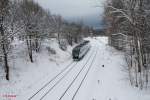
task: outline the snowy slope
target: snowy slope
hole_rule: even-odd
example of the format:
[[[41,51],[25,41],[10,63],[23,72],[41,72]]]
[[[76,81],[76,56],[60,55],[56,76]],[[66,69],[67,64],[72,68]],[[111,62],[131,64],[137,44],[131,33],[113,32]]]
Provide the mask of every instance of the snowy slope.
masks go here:
[[[4,79],[5,75],[4,70],[0,67],[1,74],[0,72],[1,79],[0,77],[0,100],[14,99],[15,100],[23,100],[23,96],[24,97],[27,98],[25,100],[38,89],[46,82],[53,77],[59,72],[69,63],[72,61],[71,56],[71,51],[72,47],[68,47],[68,49],[67,51],[63,51],[59,49],[57,41],[54,39],[50,40],[48,40],[44,42],[42,47],[43,47],[40,53],[36,54],[34,54],[34,63],[30,63],[27,52],[26,50],[27,50],[24,42],[16,40],[11,44],[14,46],[15,46],[12,52],[15,52],[11,56],[12,59],[10,63],[9,61],[10,67],[10,80],[9,82]],[[54,49],[56,52],[56,54],[55,55],[51,54],[50,55],[46,49],[46,47],[50,47]],[[8,96],[17,96],[15,97],[6,97]]]

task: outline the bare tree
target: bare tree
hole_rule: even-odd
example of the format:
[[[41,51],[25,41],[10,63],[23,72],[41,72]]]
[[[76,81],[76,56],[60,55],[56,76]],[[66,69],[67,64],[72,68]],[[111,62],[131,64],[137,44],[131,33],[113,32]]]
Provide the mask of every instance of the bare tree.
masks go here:
[[[41,34],[39,33],[43,32],[43,29],[45,28],[41,27],[45,25],[43,25],[44,13],[43,15],[44,11],[43,10],[38,4],[31,0],[23,0],[20,5],[21,9],[23,23],[25,24],[24,30],[25,30],[26,43],[27,45],[29,57],[31,62],[34,62],[33,57],[33,45],[35,42],[35,46],[37,53],[39,50],[40,43],[39,40],[41,36]]]
[[[1,48],[2,50],[0,51],[2,51],[4,63],[6,75],[6,79],[9,80],[9,69],[8,60],[8,56],[10,45],[10,41],[8,37],[10,35],[7,28],[6,24],[7,22],[6,18],[9,12],[8,8],[9,10],[9,0],[1,0],[0,3],[0,40]]]
[[[126,54],[129,60],[128,61],[127,59],[130,72],[131,74],[132,69],[135,69],[135,82],[136,86],[138,86],[142,89],[144,85],[145,82],[148,82],[148,70],[149,63],[148,65],[149,58],[148,60],[149,50],[149,45],[148,45],[150,42],[148,42],[149,38],[149,23],[148,19],[149,13],[148,1],[146,0],[110,0],[107,5],[105,10],[106,16],[107,21],[109,21],[109,37],[110,43],[111,45],[117,47],[115,48],[119,48],[121,42],[119,41],[123,41],[123,43],[121,44],[124,49],[125,47]],[[112,35],[117,33],[121,33],[114,36],[115,35]],[[144,76],[145,78],[146,81],[145,81],[144,80]],[[128,38],[123,38],[126,37]]]

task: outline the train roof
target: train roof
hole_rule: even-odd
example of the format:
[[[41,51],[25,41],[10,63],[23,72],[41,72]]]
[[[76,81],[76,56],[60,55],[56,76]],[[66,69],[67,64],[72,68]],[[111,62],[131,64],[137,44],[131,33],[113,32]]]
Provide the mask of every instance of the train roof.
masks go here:
[[[84,45],[88,44],[90,41],[86,40],[84,41],[80,44],[77,46],[75,47],[78,48],[79,48],[83,46]]]
[[[84,41],[80,44],[82,46],[90,42],[91,41],[86,40]]]

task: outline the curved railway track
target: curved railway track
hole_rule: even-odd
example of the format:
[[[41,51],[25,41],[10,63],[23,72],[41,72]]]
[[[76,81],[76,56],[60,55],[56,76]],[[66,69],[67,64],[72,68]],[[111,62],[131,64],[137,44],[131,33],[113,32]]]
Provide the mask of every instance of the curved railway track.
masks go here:
[[[95,56],[93,59],[91,64],[90,65],[90,66],[87,71],[85,75],[80,84],[72,98],[72,100],[74,100],[76,96],[79,91],[79,90],[81,87],[87,76],[90,70],[91,69],[95,59],[97,54],[97,50]]]
[[[42,87],[29,98],[28,98],[28,100],[31,100],[34,99],[35,96],[37,95],[45,88],[51,83],[56,80],[59,76],[63,75],[39,100],[42,100],[57,84],[60,83],[61,80],[63,80],[64,77],[77,65],[78,62],[74,62],[73,61],[67,65],[60,73],[57,74],[56,76],[52,78],[50,81],[47,82],[45,85],[42,86]],[[89,58],[92,56],[92,54],[90,55]],[[66,73],[65,71],[67,71]],[[87,61],[88,62],[88,61]],[[67,70],[68,70],[68,71]],[[65,72],[65,73],[64,72]]]
[[[72,100],[74,100],[76,95],[77,95],[78,92],[83,83],[89,72],[92,67],[92,63],[93,64],[96,57],[97,51],[96,52],[93,58],[92,59],[92,60],[89,67],[88,68],[80,84],[77,89],[72,98]],[[81,73],[85,68],[86,67],[88,66],[86,66],[87,64],[89,62],[86,62],[86,63],[82,68],[75,78],[74,79],[70,84],[65,91],[61,96],[59,99],[59,100],[63,100],[61,99],[65,96],[67,92],[71,87],[74,83]]]
[[[28,100],[32,100],[37,94],[47,86],[53,81],[66,70],[74,63],[73,61],[67,65],[63,70],[54,77],[44,85],[35,93],[29,98],[28,99]]]

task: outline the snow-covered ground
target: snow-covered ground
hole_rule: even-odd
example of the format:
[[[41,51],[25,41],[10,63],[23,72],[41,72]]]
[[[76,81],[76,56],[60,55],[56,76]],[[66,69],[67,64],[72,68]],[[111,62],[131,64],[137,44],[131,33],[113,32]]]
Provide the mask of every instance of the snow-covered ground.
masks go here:
[[[53,77],[65,67],[63,66],[65,66],[72,61],[71,58],[71,53],[72,47],[68,47],[68,50],[66,51],[65,52],[60,49],[55,39],[53,39],[49,41],[45,41],[42,47],[43,47],[40,53],[34,54],[34,63],[30,63],[24,42],[19,41],[17,40],[12,43],[15,47],[13,51],[11,52],[16,52],[10,57],[14,60],[11,60],[10,65],[10,80],[9,82],[5,80],[5,75],[4,70],[0,65],[0,77],[1,75],[0,82],[0,100],[11,99],[16,100],[24,100],[22,99],[16,99],[19,97],[29,97],[33,92],[37,91],[37,89],[50,79]],[[53,48],[56,52],[56,54],[50,54],[46,48],[48,47]]]
[[[142,91],[136,88],[131,87],[129,82],[127,79],[127,75],[123,68],[125,64],[124,57],[123,53],[119,52],[111,47],[107,46],[107,37],[99,37],[97,38],[85,38],[91,41],[91,48],[87,55],[81,61],[77,62],[73,62],[73,64],[50,84],[35,96],[32,100],[39,100],[46,92],[47,94],[42,100],[99,100],[150,100],[150,91]],[[19,46],[24,44],[21,42],[16,42],[16,49],[18,49],[17,54],[20,54],[19,58],[14,55],[16,59],[10,64],[12,65],[11,70],[11,80],[10,82],[0,79],[0,100],[26,100],[39,90],[41,87],[49,81],[68,65],[72,60],[71,55],[71,51],[72,47],[68,47],[68,50],[65,52],[59,49],[58,45],[55,40],[51,40],[53,41],[48,41],[44,43],[44,47],[49,46],[57,51],[55,55],[49,54],[44,48],[35,58],[35,63],[30,63],[26,57],[26,53],[22,54],[24,49],[20,50]],[[7,97],[4,95],[16,95],[16,97]],[[72,99],[72,98],[76,92],[76,96]],[[61,78],[66,74],[65,78]],[[88,69],[90,69],[88,73],[87,74]],[[61,95],[63,97],[60,99]]]
[[[99,53],[98,51],[97,57],[94,64],[92,69],[88,76],[89,76],[83,85],[81,91],[77,94],[79,94],[77,99],[75,100],[150,100],[150,91],[142,91],[136,88],[131,87],[131,86],[128,80],[127,79],[128,76],[127,75],[123,68],[125,64],[124,57],[123,53],[117,51],[111,47],[108,46],[106,40],[108,39],[104,37],[100,38],[100,37],[96,39],[98,40],[91,40],[94,41],[96,46],[97,44]],[[103,66],[104,64],[104,68]]]

